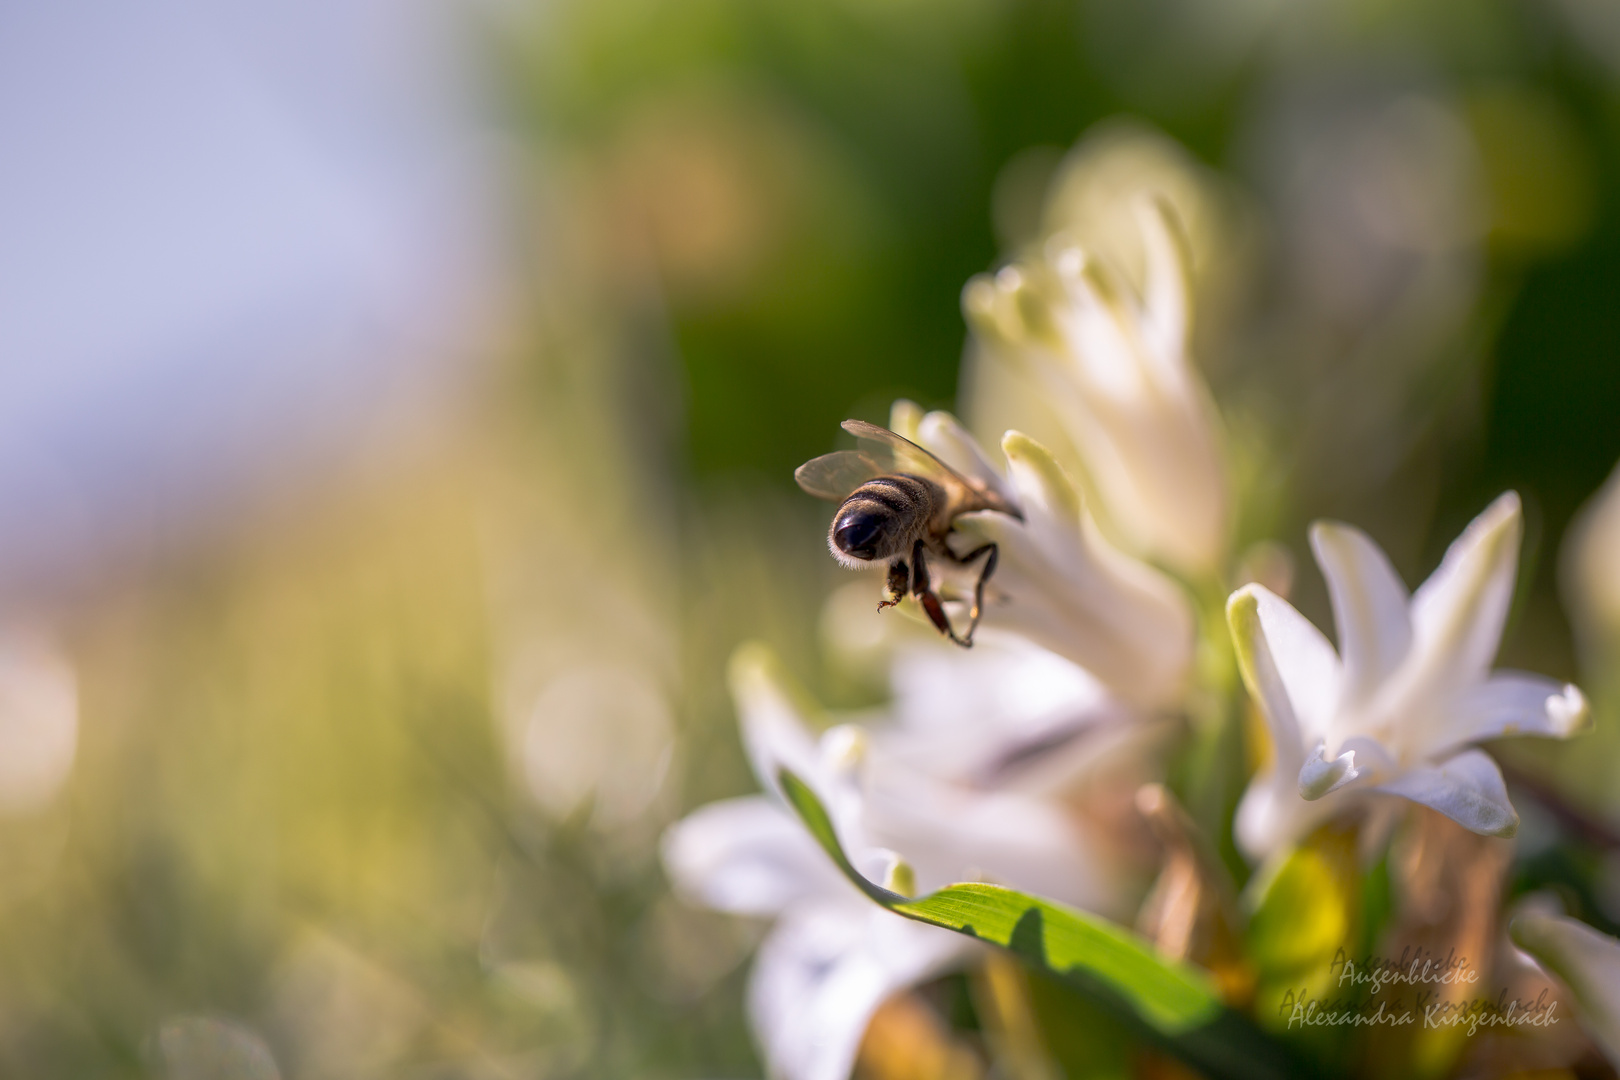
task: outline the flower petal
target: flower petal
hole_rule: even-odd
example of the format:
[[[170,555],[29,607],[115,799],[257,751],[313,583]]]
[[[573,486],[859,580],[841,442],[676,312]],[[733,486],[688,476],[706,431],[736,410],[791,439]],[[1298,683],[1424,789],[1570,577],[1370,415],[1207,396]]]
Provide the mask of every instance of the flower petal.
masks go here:
[[[1026,519],[1023,523],[997,513],[968,514],[956,521],[966,540],[990,540],[1000,544],[999,567],[989,589],[995,599],[986,606],[985,623],[1018,633],[1104,678],[1112,691],[1131,704],[1152,708],[1179,700],[1192,658],[1194,628],[1190,605],[1176,584],[1156,570],[1119,552],[1100,534],[1067,477],[1045,449],[1021,433],[1009,432],[1003,441],[1010,477]]]
[[[920,419],[916,441],[951,467],[968,478],[979,480],[1013,506],[1018,506],[1016,495],[1007,480],[993,464],[972,435],[950,413],[936,410],[928,413]]]
[[[1391,774],[1398,766],[1396,759],[1382,743],[1368,736],[1352,735],[1343,740],[1336,749],[1339,754],[1351,753],[1355,755],[1356,779],[1375,782],[1382,776]]]
[[[1339,676],[1337,658],[1319,632],[1283,600],[1263,587],[1253,583],[1235,592],[1228,601],[1227,616],[1243,680],[1267,725],[1272,745],[1272,762],[1250,782],[1238,809],[1234,830],[1238,844],[1250,858],[1264,858],[1297,839],[1338,810],[1339,797],[1319,798],[1313,802],[1301,798],[1299,777],[1306,758],[1306,747],[1320,742]],[[1308,726],[1300,715],[1302,708],[1312,716]]]
[[[1620,653],[1620,465],[1616,466],[1600,489],[1580,509],[1565,534],[1560,559],[1560,584],[1583,665],[1594,672],[1611,667]]]
[[[829,731],[818,741],[804,717],[818,710],[813,701],[796,693],[796,687],[781,671],[770,649],[756,643],[740,647],[732,657],[728,674],[746,752],[759,783],[780,800],[778,772],[786,766],[818,790],[846,844],[855,851],[867,846],[860,824],[860,797],[856,773],[864,736],[851,729]]]
[[[774,658],[764,646],[750,645],[737,649],[728,671],[731,692],[737,710],[744,744],[756,777],[769,789],[775,790],[775,776],[780,767],[787,766],[801,775],[813,777],[819,774],[820,757],[816,741],[804,723],[801,711],[785,691],[776,675]]]
[[[1516,833],[1519,819],[1510,802],[1500,770],[1492,758],[1481,750],[1472,748],[1436,766],[1419,766],[1393,778],[1373,789],[1401,796],[1436,810],[1476,833],[1509,838]]]
[[[1081,459],[1088,493],[1096,496],[1095,514],[1135,553],[1151,555],[1195,576],[1207,575],[1218,562],[1227,542],[1228,486],[1220,451],[1219,417],[1208,390],[1187,358],[1186,253],[1165,218],[1149,204],[1141,219],[1149,273],[1147,307],[1139,306],[1114,269],[1062,236],[1051,237],[1041,253],[968,284],[963,305],[978,341],[1031,376]]]
[[[1427,684],[1440,689],[1459,688],[1484,677],[1496,655],[1514,587],[1522,525],[1520,502],[1516,493],[1510,491],[1497,498],[1450,546],[1438,570],[1414,593],[1411,609],[1414,637],[1414,659]]]
[[[1307,758],[1299,773],[1298,782],[1299,795],[1310,802],[1341,788],[1358,778],[1362,773],[1355,767],[1355,754],[1353,750],[1340,753],[1337,757],[1328,758],[1325,743],[1319,742],[1314,753]]]
[[[1278,768],[1296,772],[1305,763],[1305,747],[1326,739],[1338,700],[1342,676],[1338,659],[1323,634],[1288,603],[1256,583],[1239,589],[1228,601],[1227,616],[1245,683],[1261,706],[1276,744]]]
[[[894,401],[891,405],[889,427],[891,431],[912,442],[921,444],[919,431],[924,412],[920,406],[908,399],[901,398]]]
[[[1329,587],[1344,672],[1344,701],[1347,706],[1366,701],[1407,655],[1412,639],[1407,590],[1378,545],[1359,529],[1339,523],[1319,522],[1311,527],[1310,542]]]
[[[741,915],[771,915],[815,895],[843,895],[850,889],[803,827],[771,799],[760,795],[707,804],[666,830],[661,845],[662,861],[673,884],[684,897],[715,909]]]
[[[1143,242],[1144,259],[1143,332],[1149,355],[1159,363],[1173,365],[1182,370],[1164,373],[1161,377],[1186,379],[1185,360],[1191,328],[1191,256],[1187,238],[1168,201],[1161,194],[1140,199],[1134,207]]]
[[[1585,697],[1577,687],[1548,678],[1527,673],[1499,671],[1463,692],[1449,710],[1434,753],[1443,753],[1466,744],[1500,737],[1520,735],[1565,738],[1590,728],[1590,711]]]
[[[1071,378],[1078,378],[1080,390],[1094,406],[1128,407],[1147,401],[1165,389],[1155,384],[1162,373],[1145,362],[1140,323],[1123,286],[1113,269],[1061,236],[1048,243],[1047,262],[1058,280],[1061,298],[1047,315],[1059,327],[1068,347],[1064,355]]]
[[[1314,801],[1305,801],[1300,797],[1295,774],[1269,768],[1251,781],[1240,802],[1234,822],[1234,834],[1239,848],[1251,860],[1262,860],[1299,840],[1342,808],[1344,795],[1332,794]]]
[[[1515,918],[1509,928],[1513,942],[1564,982],[1574,994],[1584,1028],[1597,1041],[1612,1064],[1620,1068],[1620,942],[1572,918],[1536,913],[1525,913]]]
[[[767,1074],[779,1080],[848,1080],[866,1027],[876,1009],[891,995],[946,970],[972,951],[973,942],[949,931],[912,922],[860,900],[864,907],[816,906],[789,912],[773,929],[759,950],[749,987],[749,1008],[753,1027],[767,1063]]]
[[[866,796],[866,825],[872,843],[898,850],[915,869],[917,886],[926,893],[962,880],[990,880],[1114,917],[1124,916],[1125,887],[1120,866],[1108,858],[1064,803],[1013,792],[984,792],[945,782],[903,768],[893,761],[874,760]]]
[[[1031,521],[1040,520],[1048,532],[1067,534],[1074,531],[1082,511],[1078,493],[1059,465],[1039,443],[1015,431],[1008,431],[1003,439],[1002,448],[1009,465],[1009,476],[1019,494],[1028,505]]]
[[[1021,790],[1034,795],[1068,789],[1099,767],[1117,767],[1133,748],[1145,755],[1149,740],[1162,734],[1157,725],[1125,708],[1091,673],[1059,655],[1013,634],[987,632],[969,652],[936,643],[912,643],[897,650],[890,672],[895,726],[874,735],[876,743],[906,766],[939,779],[971,787]]]

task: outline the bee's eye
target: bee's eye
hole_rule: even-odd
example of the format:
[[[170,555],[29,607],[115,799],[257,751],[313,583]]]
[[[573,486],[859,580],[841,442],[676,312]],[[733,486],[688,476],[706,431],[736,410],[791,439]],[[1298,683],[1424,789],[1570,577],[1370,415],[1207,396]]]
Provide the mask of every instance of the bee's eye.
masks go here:
[[[876,544],[882,532],[881,521],[873,514],[852,514],[837,523],[834,533],[834,541],[840,550],[855,558],[869,560],[876,556]]]

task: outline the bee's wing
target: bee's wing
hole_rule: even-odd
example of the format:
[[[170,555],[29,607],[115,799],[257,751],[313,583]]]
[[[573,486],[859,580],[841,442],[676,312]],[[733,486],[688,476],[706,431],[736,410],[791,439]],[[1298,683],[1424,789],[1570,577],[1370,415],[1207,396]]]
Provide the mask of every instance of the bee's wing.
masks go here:
[[[926,477],[942,487],[951,501],[953,514],[989,509],[999,511],[1017,517],[1022,517],[1002,496],[983,482],[963,475],[922,447],[885,428],[861,420],[845,420],[841,426],[860,441],[862,455],[869,460],[884,464],[883,473],[908,473]]]
[[[895,471],[886,453],[875,457],[861,450],[842,450],[820,456],[800,466],[795,472],[795,480],[804,491],[816,497],[840,503],[862,484],[872,479]]]

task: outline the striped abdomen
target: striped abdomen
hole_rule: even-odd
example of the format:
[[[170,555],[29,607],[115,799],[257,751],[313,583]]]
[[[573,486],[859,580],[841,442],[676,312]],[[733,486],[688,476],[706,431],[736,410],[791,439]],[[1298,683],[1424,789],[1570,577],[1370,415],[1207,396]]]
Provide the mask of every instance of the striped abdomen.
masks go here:
[[[932,483],[905,473],[878,477],[864,483],[846,498],[835,516],[829,534],[829,544],[835,556],[846,562],[853,560],[869,562],[907,554],[915,540],[925,533],[943,493]]]

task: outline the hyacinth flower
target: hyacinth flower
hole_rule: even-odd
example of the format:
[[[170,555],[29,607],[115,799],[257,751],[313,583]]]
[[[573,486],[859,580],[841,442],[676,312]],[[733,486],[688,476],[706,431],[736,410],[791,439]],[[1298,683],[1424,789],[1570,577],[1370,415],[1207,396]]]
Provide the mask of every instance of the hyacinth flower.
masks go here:
[[[1453,542],[1435,573],[1411,596],[1379,547],[1361,531],[1343,524],[1318,523],[1311,529],[1311,546],[1328,583],[1339,643],[1337,654],[1322,633],[1281,598],[1259,585],[1248,585],[1229,598],[1228,617],[1244,681],[1263,715],[1271,738],[1273,760],[1252,782],[1239,807],[1235,830],[1242,850],[1258,859],[1290,843],[1361,796],[1397,796],[1431,807],[1478,834],[1513,836],[1519,823],[1497,764],[1476,743],[1510,735],[1569,736],[1583,727],[1589,711],[1578,688],[1533,674],[1491,670],[1513,592],[1522,525],[1519,499],[1511,491],[1498,498]]]
[[[771,1075],[786,1080],[842,1080],[849,1075],[869,1019],[889,996],[966,963],[981,946],[959,934],[909,921],[874,905],[843,877],[782,802],[776,777],[783,766],[815,786],[860,871],[907,895],[973,876],[1018,883],[1093,909],[1122,911],[1128,890],[1117,866],[1063,804],[1041,796],[1054,782],[1054,760],[1072,777],[1120,748],[1120,722],[1130,719],[1081,671],[1026,644],[985,642],[950,676],[964,703],[995,695],[994,678],[1014,671],[1027,686],[1024,697],[979,714],[980,741],[974,752],[931,761],[922,749],[946,741],[928,736],[929,724],[952,729],[963,721],[961,711],[934,715],[932,698],[907,702],[915,687],[940,671],[926,649],[897,662],[898,724],[869,733],[846,724],[815,738],[804,720],[808,709],[796,701],[759,650],[744,649],[733,663],[732,683],[747,751],[766,794],[705,805],[669,830],[662,845],[665,864],[678,889],[691,900],[730,913],[773,918],[774,924],[757,955],[749,984],[750,1019]]]
[[[1008,432],[1000,445],[1008,467],[1001,473],[968,432],[947,412],[916,416],[915,407],[902,401],[892,413],[894,427],[964,475],[982,481],[1020,510],[1023,520],[994,512],[965,513],[954,522],[960,550],[969,551],[989,541],[999,545],[999,563],[988,589],[983,625],[1017,633],[1102,678],[1114,695],[1138,708],[1153,709],[1175,705],[1183,696],[1193,654],[1195,629],[1192,608],[1180,587],[1163,573],[1117,549],[1103,534],[1071,480],[1043,446],[1019,432]]]
[[[1039,252],[968,283],[963,296],[963,307],[979,344],[1034,377],[1079,455],[1088,493],[1096,497],[1100,516],[1134,553],[1159,560],[1194,578],[1217,570],[1227,545],[1229,499],[1213,400],[1188,356],[1191,313],[1188,250],[1167,203],[1150,197],[1135,204],[1144,247],[1144,284],[1141,297],[1132,294],[1117,271],[1060,233],[1050,238]]]

